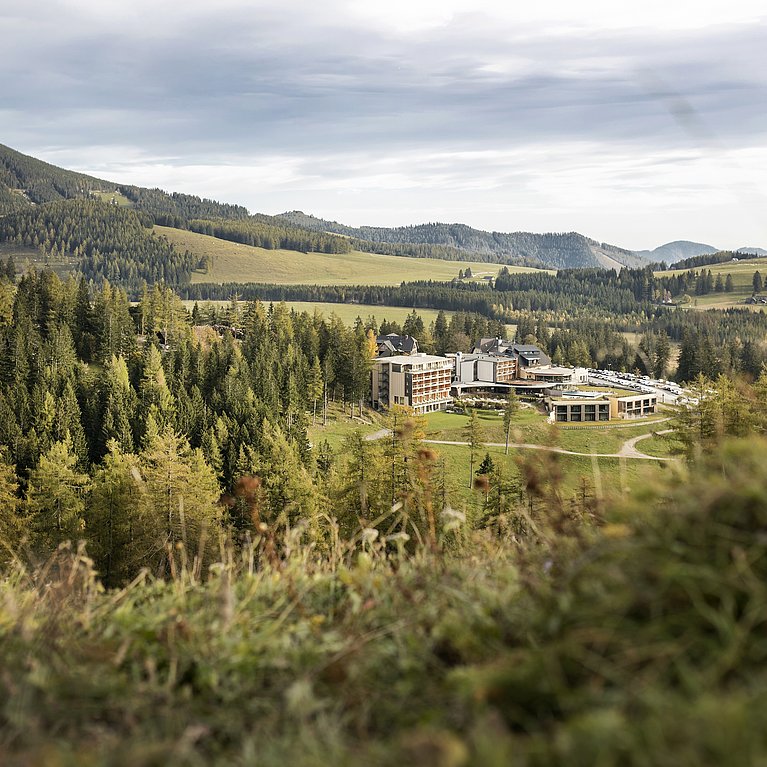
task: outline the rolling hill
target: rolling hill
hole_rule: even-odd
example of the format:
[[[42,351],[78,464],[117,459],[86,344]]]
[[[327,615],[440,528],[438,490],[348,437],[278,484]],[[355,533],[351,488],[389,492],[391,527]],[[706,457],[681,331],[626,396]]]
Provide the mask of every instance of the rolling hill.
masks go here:
[[[674,262],[689,256],[715,252],[711,246],[685,241],[672,242],[654,250],[635,252],[576,233],[489,232],[461,224],[430,223],[392,228],[368,226],[353,227],[294,211],[274,216],[250,213],[244,206],[225,204],[191,195],[126,185],[63,169],[0,144],[0,216],[4,221],[0,241],[43,251],[54,249],[60,261],[73,261],[86,276],[98,280],[104,278],[134,288],[143,280],[165,279],[174,284],[187,284],[196,270],[206,273],[210,263],[180,248],[184,237],[168,237],[165,257],[152,229],[155,225],[214,237],[222,254],[231,261],[231,250],[221,243],[228,242],[269,250],[279,259],[278,250],[293,253],[289,260],[302,265],[303,280],[326,279],[340,269],[347,276],[349,254],[362,263],[366,257],[378,264],[391,263],[387,282],[406,280],[411,270],[401,261],[379,261],[384,257],[404,257],[431,262],[415,270],[419,274],[456,273],[462,264],[500,264],[554,269],[588,267],[639,267],[653,261]],[[316,258],[306,254],[324,254],[338,263],[315,274]],[[252,275],[262,272],[255,259],[251,265],[231,263],[234,272]],[[86,210],[89,220],[79,223],[74,237],[72,225]],[[209,243],[195,251],[211,253],[217,250]],[[452,266],[435,268],[437,262],[452,261]],[[166,270],[162,263],[166,257],[172,264]]]
[[[659,263],[663,261],[669,264],[672,264],[682,260],[696,256],[714,254],[722,249],[710,245],[684,240],[679,240],[664,244],[652,250],[645,250],[637,251],[637,254],[649,261]]]
[[[356,228],[308,215],[300,211],[290,211],[277,216],[292,224],[319,232],[330,232],[352,238],[356,248],[367,250],[383,245],[389,246],[406,245],[439,246],[498,263],[518,263],[556,268],[595,267],[619,268],[623,266],[641,266],[645,261],[634,253],[619,247],[596,241],[576,232],[560,233],[490,232],[473,228],[463,224],[428,223],[420,225],[390,228],[366,226]]]
[[[192,282],[236,283],[257,282],[286,285],[311,283],[319,285],[397,285],[404,281],[434,280],[449,281],[458,275],[459,270],[471,269],[475,279],[496,275],[499,265],[466,260],[459,262],[425,258],[408,258],[355,251],[342,253],[300,252],[282,249],[269,249],[217,239],[208,235],[173,228],[157,226],[154,230],[180,250],[191,253],[193,260],[207,264],[206,270],[192,274]],[[538,271],[532,268],[510,266],[511,271]]]

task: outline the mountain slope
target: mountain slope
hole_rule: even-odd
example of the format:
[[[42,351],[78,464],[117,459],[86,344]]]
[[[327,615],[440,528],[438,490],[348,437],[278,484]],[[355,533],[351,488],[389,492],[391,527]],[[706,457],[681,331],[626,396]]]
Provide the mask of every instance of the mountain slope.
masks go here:
[[[18,207],[28,207],[30,203],[38,204],[57,200],[88,196],[90,190],[103,190],[115,189],[116,185],[94,177],[66,170],[21,153],[6,146],[0,144],[0,188],[5,192],[4,200],[9,193],[22,202]]]
[[[579,233],[488,232],[462,224],[431,223],[401,227],[353,227],[294,211],[274,216],[251,214],[244,206],[225,204],[195,196],[120,184],[88,175],[66,170],[0,145],[0,216],[17,215],[36,206],[89,198],[123,206],[125,221],[133,217],[145,227],[155,224],[213,234],[219,238],[270,248],[287,248],[301,252],[320,251],[327,252],[356,250],[387,255],[553,268],[599,267],[617,269],[623,266],[638,267],[652,261],[664,260],[671,263],[690,256],[716,252],[712,246],[684,241],[669,243],[652,251],[635,252],[589,238]],[[125,276],[118,265],[134,260],[129,250],[135,243],[120,240],[115,252],[97,255],[106,260],[94,273],[114,280],[130,279],[133,283],[143,275],[158,273],[155,259],[148,269],[138,262]],[[183,268],[171,270],[182,283],[188,280],[188,259],[181,259]],[[56,240],[53,232],[30,233],[33,243]],[[59,243],[63,254],[76,255],[65,236]],[[91,215],[103,218],[106,214],[103,208],[95,206]],[[338,235],[349,242],[328,238],[328,233]],[[142,235],[139,250],[148,250]]]
[[[461,224],[432,223],[394,228],[364,226],[356,228],[308,215],[300,211],[290,211],[277,216],[295,225],[316,231],[332,232],[354,238],[356,247],[362,248],[363,243],[394,245],[426,245],[447,247],[463,253],[485,256],[484,260],[506,263],[527,263],[556,268],[607,266],[608,268],[640,265],[643,261],[633,252],[588,238],[576,232],[539,234],[526,232],[505,233],[484,231]]]

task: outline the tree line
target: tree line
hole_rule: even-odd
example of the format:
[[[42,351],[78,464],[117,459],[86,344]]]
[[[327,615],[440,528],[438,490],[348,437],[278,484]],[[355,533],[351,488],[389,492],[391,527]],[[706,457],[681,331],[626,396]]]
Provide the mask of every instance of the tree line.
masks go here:
[[[190,220],[186,227],[191,231],[251,246],[269,249],[283,249],[301,252],[348,253],[354,248],[348,239],[336,235],[312,232],[283,224],[273,217],[261,216],[249,216],[248,218],[233,220]]]

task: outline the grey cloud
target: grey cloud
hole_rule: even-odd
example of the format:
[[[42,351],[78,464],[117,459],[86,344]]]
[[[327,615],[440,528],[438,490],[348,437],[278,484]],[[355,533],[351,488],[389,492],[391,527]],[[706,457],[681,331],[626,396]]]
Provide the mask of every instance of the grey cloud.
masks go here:
[[[12,134],[26,137],[25,145],[139,144],[154,153],[211,157],[262,152],[329,153],[350,147],[371,151],[448,147],[455,149],[512,146],[548,140],[577,140],[632,143],[649,149],[683,147],[695,139],[695,129],[726,140],[762,142],[766,130],[757,104],[767,101],[767,85],[762,67],[764,28],[724,28],[679,36],[633,33],[564,36],[541,31],[492,29],[480,17],[464,17],[442,30],[401,38],[375,30],[294,18],[262,8],[179,19],[177,27],[147,35],[132,27],[120,31],[82,20],[55,19],[62,6],[49,4],[50,19],[38,29],[16,23],[17,34],[0,56],[5,108],[17,116],[6,121]],[[512,56],[519,65],[508,74],[488,70],[485,65]]]

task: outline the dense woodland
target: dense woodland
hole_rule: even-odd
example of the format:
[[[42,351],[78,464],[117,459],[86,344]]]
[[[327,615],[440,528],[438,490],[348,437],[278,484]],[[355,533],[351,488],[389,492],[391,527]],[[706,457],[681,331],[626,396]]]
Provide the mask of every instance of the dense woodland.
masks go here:
[[[234,304],[223,318],[233,330],[220,337],[211,327],[191,327],[192,319],[169,288],[147,289],[136,307],[131,308],[124,291],[106,284],[92,297],[84,280],[61,282],[53,272],[31,273],[23,277],[15,290],[5,277],[6,309],[0,328],[0,444],[5,445],[2,471],[7,505],[3,523],[7,535],[30,533],[32,549],[41,554],[72,537],[85,536],[108,583],[121,582],[145,566],[158,573],[168,566],[166,544],[209,528],[211,546],[225,530],[235,541],[251,535],[259,522],[310,520],[316,526],[325,500],[331,496],[347,531],[359,526],[359,519],[399,501],[410,504],[416,466],[404,460],[415,451],[414,440],[404,435],[393,444],[356,442],[345,465],[334,472],[332,454],[327,445],[308,446],[307,431],[310,421],[322,418],[327,401],[345,402],[352,408],[367,399],[374,332],[360,323],[349,329],[339,319],[292,313],[281,305]],[[483,318],[458,318],[444,329],[444,334],[494,331]],[[379,481],[361,501],[356,477],[379,464],[401,468],[380,471]],[[251,477],[251,507],[240,502],[242,476]],[[413,313],[407,329],[421,335],[424,323]],[[222,491],[228,492],[231,504],[218,504]]]
[[[385,306],[402,306],[477,314],[500,323],[512,323],[523,327],[518,338],[535,340],[558,361],[645,372],[668,371],[674,361],[665,345],[670,341],[683,345],[679,378],[688,381],[699,373],[744,372],[755,377],[765,359],[764,338],[767,333],[767,314],[742,309],[683,311],[656,303],[657,297],[676,285],[696,284],[700,275],[656,278],[649,269],[622,270],[619,274],[611,270],[561,270],[555,275],[542,272],[510,274],[501,271],[493,286],[475,282],[438,283],[430,282],[404,283],[399,287],[236,284],[196,284],[181,290],[183,297],[202,301],[228,298],[235,294],[244,300],[355,303],[381,306],[381,316],[385,316]],[[645,338],[638,349],[631,345],[621,333],[638,333]],[[553,344],[547,336],[549,329],[559,329]],[[466,343],[457,343],[452,350],[466,350]],[[563,336],[569,340],[558,343]]]
[[[156,224],[179,228],[187,228],[187,222],[193,219],[217,219],[232,220],[243,219],[249,216],[248,210],[242,206],[222,203],[207,199],[203,199],[196,196],[178,193],[169,193],[159,189],[150,189],[133,186],[120,186],[118,190],[131,201],[137,210],[149,215]]]
[[[23,196],[17,197],[25,202],[27,207],[30,203],[39,204],[64,199],[87,196],[90,189],[110,189],[109,182],[85,175],[65,170],[23,154],[0,144],[0,188],[5,187],[9,189],[23,191]],[[0,215],[7,210],[4,205],[0,209]]]
[[[144,283],[165,282],[171,286],[188,282],[192,269],[198,266],[188,252],[181,253],[151,231],[151,220],[129,209],[119,207],[94,199],[73,199],[53,202],[0,217],[0,241],[39,249],[44,255],[56,260],[74,259],[77,270],[89,280],[99,285],[106,280],[136,293]]]

